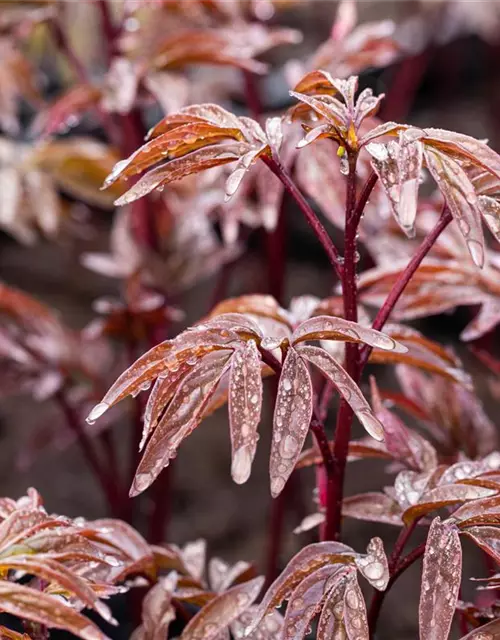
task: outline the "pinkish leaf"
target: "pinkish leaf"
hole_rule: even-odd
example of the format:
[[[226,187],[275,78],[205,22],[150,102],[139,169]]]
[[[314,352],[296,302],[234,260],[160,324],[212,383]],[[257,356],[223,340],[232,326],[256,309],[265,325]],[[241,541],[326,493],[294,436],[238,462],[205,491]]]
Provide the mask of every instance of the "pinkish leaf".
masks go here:
[[[265,617],[252,634],[245,636],[250,640],[281,640],[283,631],[284,620],[282,616],[278,611],[274,611]],[[245,631],[252,623],[256,614],[258,607],[255,604],[239,616],[231,625],[231,630],[234,638],[240,638],[244,635]]]
[[[32,132],[40,136],[48,136],[54,134],[71,126],[76,126],[85,112],[97,104],[101,97],[101,90],[91,85],[85,85],[79,84],[69,90],[57,98],[55,102],[39,112],[34,121],[31,128]]]
[[[188,570],[190,575],[200,582],[201,580],[205,569],[207,550],[207,545],[205,539],[200,539],[187,543],[183,548],[181,554],[184,564]]]
[[[286,611],[284,623],[284,637],[297,639],[301,639],[307,634],[307,630],[312,620],[321,610],[322,604],[331,587],[331,581],[336,579],[335,574],[342,569],[338,566],[332,565],[325,565],[305,577],[296,587],[290,597]]]
[[[332,577],[332,585],[324,604],[318,624],[317,635],[318,640],[368,640],[369,636],[365,605],[363,596],[358,584],[355,571],[341,570]]]
[[[261,358],[254,340],[249,340],[240,349],[236,349],[231,359],[231,365],[229,387],[229,415],[232,449],[232,478],[239,484],[245,483],[250,474],[253,459],[255,455],[258,437],[257,430],[261,415],[262,399]]]
[[[280,377],[274,413],[272,442],[270,460],[271,493],[274,498],[281,492],[294,468],[299,457],[309,430],[313,407],[312,384],[307,366],[294,349],[290,346],[284,361]]]
[[[462,637],[460,640],[494,640],[499,637],[500,631],[500,619],[496,619],[471,631],[471,632]]]
[[[493,330],[496,326],[500,324],[500,300],[493,297],[483,297],[481,308],[474,318],[460,334],[460,339],[466,341],[472,341],[477,339]]]
[[[370,636],[368,625],[366,607],[363,595],[358,583],[357,577],[355,573],[351,573],[348,577],[343,601],[344,607],[344,616],[343,618],[348,640],[368,640]]]
[[[337,162],[334,158],[334,147],[331,141],[322,140],[313,145],[310,145],[301,150],[297,157],[295,171],[297,181],[302,190],[313,199],[326,217],[336,226],[342,229],[345,223],[345,180],[341,173]]]
[[[498,527],[490,526],[474,526],[465,528],[462,530],[464,534],[473,540],[473,542],[477,545],[493,558],[497,564],[500,564],[500,530]]]
[[[384,436],[383,426],[373,413],[368,403],[357,385],[338,362],[324,350],[318,347],[301,345],[297,350],[301,357],[306,359],[320,369],[324,374],[338,390],[341,395],[350,406],[368,433],[377,440],[383,440]]]
[[[309,545],[301,549],[290,561],[280,575],[268,589],[260,605],[252,623],[247,629],[248,633],[254,631],[262,619],[270,612],[281,605],[283,601],[288,599],[301,581],[322,567],[327,565],[331,568],[335,563],[348,564],[353,563],[354,552],[351,547],[338,542],[322,542]]]
[[[172,604],[172,596],[177,583],[177,574],[173,572],[165,577],[160,577],[158,581],[148,592],[143,599],[142,608],[142,624],[139,628],[135,630],[132,636],[132,640],[164,640],[168,635],[168,631],[170,624],[175,618],[175,610]]]
[[[419,610],[420,640],[443,640],[448,637],[456,606],[461,582],[462,560],[462,552],[458,532],[455,526],[442,522],[438,516],[432,522],[428,534],[423,562],[423,566]]]
[[[491,497],[477,500],[466,503],[459,507],[453,514],[453,518],[461,529],[469,526],[478,525],[495,525],[500,524],[500,495],[496,495]]]
[[[449,485],[439,486],[426,492],[420,497],[419,502],[406,510],[403,514],[403,521],[408,524],[416,518],[441,508],[472,500],[477,500],[495,495],[496,491],[491,489],[477,486],[462,484],[451,484]]]
[[[349,517],[360,520],[372,522],[377,522],[399,526],[403,526],[403,522],[401,516],[402,512],[401,508],[396,501],[389,496],[382,493],[370,492],[344,498],[342,506],[342,516]]]
[[[34,556],[24,555],[19,555],[1,558],[0,563],[0,570],[5,571],[12,570],[23,571],[43,579],[50,583],[55,583],[74,596],[78,599],[87,607],[92,608],[98,612],[106,621],[113,624],[117,624],[113,618],[109,609],[104,603],[99,600],[94,591],[85,580],[81,578],[73,571],[54,559],[45,557],[42,553]]]
[[[470,136],[463,134],[446,130],[433,128],[427,128],[425,131],[426,136],[425,140],[434,145],[439,149],[443,149],[453,155],[457,155],[460,159],[464,158],[470,161],[474,165],[479,165],[500,179],[500,158],[498,154],[485,143]]]
[[[0,581],[0,598],[2,611],[18,617],[34,621],[51,628],[56,628],[65,630],[84,640],[108,640],[104,633],[88,619],[57,598],[23,585],[7,581]]]
[[[399,344],[397,341],[383,333],[363,326],[355,322],[348,321],[341,318],[326,316],[316,316],[305,321],[299,325],[292,335],[292,342],[295,344],[309,340],[337,340],[358,343],[364,343],[385,350],[392,351],[396,353],[405,353],[408,349],[403,345]]]
[[[155,189],[161,188],[165,185],[189,175],[203,171],[212,167],[219,166],[235,161],[251,149],[248,144],[235,142],[211,146],[191,152],[184,156],[166,162],[149,171],[130,189],[115,202],[116,206],[122,206],[132,202],[146,195]]]
[[[145,490],[156,478],[164,467],[168,465],[170,459],[175,456],[179,445],[198,425],[203,416],[203,412],[206,407],[226,369],[231,353],[225,350],[221,352],[213,352],[203,357],[201,361],[197,362],[178,388],[149,441],[137,470],[130,493],[132,497],[137,495]]]
[[[185,362],[196,362],[199,357],[218,349],[231,348],[231,343],[238,340],[237,334],[224,330],[212,329],[200,330],[185,331],[173,340],[168,340],[154,347],[139,358],[131,367],[121,374],[108,391],[102,400],[89,414],[87,421],[92,422],[96,420],[112,406],[129,395],[136,395],[141,391],[147,389],[155,378],[171,376],[175,378],[180,366]]]
[[[418,193],[423,156],[423,146],[420,140],[409,139],[407,132],[401,132],[399,142],[391,141],[386,144],[373,143],[365,147],[372,157],[372,165],[378,176],[391,203],[396,219],[407,235],[412,236],[414,232],[414,222],[416,217]]]
[[[383,541],[380,538],[376,537],[371,539],[368,545],[366,555],[358,555],[355,559],[356,566],[365,579],[375,588],[381,591],[385,590],[389,581],[389,572],[388,561],[384,549]]]
[[[500,203],[498,199],[483,195],[480,195],[478,199],[482,214],[483,217],[488,227],[497,240],[500,241]]]
[[[473,185],[467,175],[458,162],[439,152],[426,148],[424,155],[427,167],[435,180],[445,199],[450,210],[453,215],[466,242],[471,256],[477,266],[483,267],[484,261],[484,241],[481,218],[481,211],[477,195]]]
[[[182,636],[183,640],[213,640],[241,615],[244,611],[250,607],[258,596],[264,582],[264,577],[258,577],[247,582],[235,586],[212,600],[199,611],[189,622],[183,631]]]

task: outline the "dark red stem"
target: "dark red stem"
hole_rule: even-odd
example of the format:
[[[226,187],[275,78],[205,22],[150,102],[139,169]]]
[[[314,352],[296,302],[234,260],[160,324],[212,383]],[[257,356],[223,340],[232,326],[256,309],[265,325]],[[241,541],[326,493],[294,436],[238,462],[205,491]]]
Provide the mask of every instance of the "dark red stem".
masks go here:
[[[334,270],[340,278],[342,274],[342,269],[340,257],[337,249],[333,243],[326,230],[316,215],[307,201],[298,188],[286,169],[279,161],[271,157],[263,156],[262,159],[270,169],[280,180],[283,184],[286,190],[292,197],[298,205],[306,220],[313,230],[324,249]]]
[[[76,437],[83,455],[89,466],[92,470],[101,487],[110,508],[114,514],[119,515],[120,496],[116,484],[104,469],[94,448],[90,439],[81,424],[79,417],[69,402],[64,391],[60,390],[55,394],[55,399],[65,417],[68,428],[74,433]]]
[[[382,605],[385,597],[399,576],[425,553],[425,543],[422,543],[400,561],[392,572],[389,582],[385,591],[376,591],[373,597],[368,614],[368,620],[371,638],[374,634]]]
[[[75,53],[58,20],[54,19],[49,22],[49,27],[53,38],[56,45],[67,59],[70,66],[81,84],[88,85],[92,84],[88,74],[87,70]],[[107,112],[98,104],[95,105],[95,111],[110,140],[114,145],[119,146],[121,137],[120,132],[111,114]]]
[[[154,544],[159,544],[165,541],[167,529],[170,513],[172,489],[171,485],[172,479],[172,466],[170,465],[163,469],[152,488],[151,491],[153,497],[154,509],[150,521],[150,526],[148,540]]]
[[[350,321],[357,322],[357,298],[356,265],[358,257],[357,250],[357,231],[360,218],[356,205],[356,171],[357,155],[349,154],[349,172],[347,180],[345,234],[344,239],[344,265],[342,275],[342,290],[344,309],[344,318]],[[339,539],[341,531],[341,514],[344,485],[344,480],[353,415],[350,405],[343,399],[339,407],[333,448],[334,468],[334,475],[327,494],[327,505],[324,535],[326,539]],[[348,374],[357,382],[359,375],[359,348],[357,343],[345,343],[345,367]]]
[[[110,10],[109,3],[105,0],[98,0],[97,5],[100,13],[102,28],[106,50],[107,64],[109,65],[115,54],[115,38],[117,31],[114,26]]]
[[[244,69],[243,74],[245,93],[245,98],[247,106],[253,119],[257,120],[261,117],[263,109],[257,84],[257,76],[253,73]]]
[[[382,306],[379,310],[372,325],[374,329],[381,330],[385,324],[403,292],[420,265],[446,227],[451,222],[452,218],[450,211],[446,208],[441,215],[437,223],[422,243],[410,261],[393,286]],[[368,344],[361,350],[360,365],[362,369],[368,360],[372,348]]]

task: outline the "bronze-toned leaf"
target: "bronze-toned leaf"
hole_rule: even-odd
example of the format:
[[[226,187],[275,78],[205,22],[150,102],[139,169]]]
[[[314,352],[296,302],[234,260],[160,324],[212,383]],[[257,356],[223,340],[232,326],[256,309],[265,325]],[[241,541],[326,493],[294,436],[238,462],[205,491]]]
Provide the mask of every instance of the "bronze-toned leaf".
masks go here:
[[[181,640],[213,640],[243,613],[246,609],[250,607],[258,596],[264,582],[264,577],[258,577],[247,582],[235,586],[213,599],[192,618],[182,632]]]
[[[96,420],[112,406],[129,395],[137,394],[149,387],[154,379],[169,376],[176,378],[176,374],[182,364],[188,360],[195,364],[199,357],[219,349],[230,348],[231,342],[237,340],[237,334],[210,329],[205,331],[192,331],[181,334],[174,339],[166,341],[154,347],[140,357],[130,368],[123,372],[108,391],[100,403],[92,410],[87,419],[91,422]]]
[[[51,583],[55,582],[58,585],[66,592],[77,598],[87,607],[95,609],[107,622],[117,624],[113,618],[109,609],[104,603],[99,600],[91,586],[76,573],[59,562],[42,554],[39,554],[32,557],[28,555],[19,555],[7,557],[3,557],[0,561],[0,572],[11,570],[23,571],[29,574],[35,575]]]
[[[342,505],[342,516],[372,522],[377,522],[399,526],[403,525],[401,508],[395,500],[386,494],[374,492],[370,492],[344,498]]]
[[[461,168],[460,164],[446,155],[426,148],[425,153],[426,164],[433,177],[436,181],[439,188],[442,192],[465,240],[472,258],[477,266],[482,267],[484,263],[484,240],[481,222],[481,210],[476,192],[465,171]]]
[[[495,495],[497,491],[486,488],[463,484],[451,484],[436,487],[426,492],[420,497],[419,502],[406,510],[403,514],[403,519],[406,523],[410,523],[416,518],[444,507],[472,500],[477,500]]]
[[[383,542],[380,538],[376,537],[371,539],[367,547],[367,553],[364,555],[358,555],[355,559],[356,566],[365,579],[375,588],[381,591],[385,590],[389,581],[390,576],[387,557],[385,553]]]
[[[223,165],[237,160],[249,150],[249,145],[243,143],[226,143],[204,148],[162,164],[146,173],[137,183],[115,202],[118,207],[128,204],[146,195],[155,189],[162,187],[169,183],[210,168]]]
[[[57,598],[23,585],[6,581],[0,581],[0,597],[1,607],[3,611],[12,615],[34,621],[51,628],[56,628],[65,630],[84,640],[107,640],[107,636],[87,618],[73,609]]]
[[[28,634],[24,633],[17,632],[9,629],[3,626],[0,626],[0,637],[3,640],[31,640],[31,638]]]
[[[130,492],[131,496],[137,495],[145,490],[156,478],[164,467],[168,465],[170,459],[174,457],[181,442],[197,427],[203,416],[203,412],[225,371],[231,352],[224,351],[207,354],[201,361],[194,365],[190,373],[184,378],[159,422],[147,445],[141,461],[138,467]]]
[[[292,335],[292,342],[295,344],[309,340],[338,340],[357,343],[364,343],[384,350],[393,351],[397,353],[404,353],[408,350],[404,345],[398,344],[397,341],[383,333],[363,326],[357,323],[338,318],[326,316],[317,316],[303,322],[295,330]]]
[[[274,413],[272,442],[270,462],[271,493],[274,498],[282,491],[288,478],[294,469],[304,444],[309,428],[313,409],[312,384],[307,366],[293,347],[289,347],[280,376]]]
[[[433,520],[429,530],[424,555],[419,610],[419,618],[420,640],[442,640],[448,637],[451,626],[460,588],[462,567],[462,552],[457,528],[453,525],[443,522],[438,517]]]
[[[460,640],[493,640],[497,637],[500,632],[500,619],[496,619],[483,625],[478,628],[473,630],[469,633],[464,636],[462,636]]]
[[[325,565],[305,577],[296,587],[290,597],[286,611],[284,622],[284,637],[301,639],[307,634],[307,630],[313,618],[320,612],[324,599],[327,595],[331,587],[332,580],[335,580],[335,575],[337,571],[342,571],[340,567]]]
[[[321,370],[323,373],[338,390],[341,395],[350,406],[368,433],[377,440],[383,440],[384,436],[383,426],[373,413],[370,406],[366,400],[358,387],[352,379],[336,360],[323,349],[317,347],[301,345],[297,350],[301,357],[305,358]]]
[[[493,497],[489,497],[469,502],[462,505],[453,513],[453,518],[461,529],[469,526],[480,525],[496,525],[500,524],[500,495],[494,495]]]
[[[280,575],[269,588],[259,606],[253,622],[247,629],[247,633],[254,631],[262,619],[270,612],[281,605],[284,600],[288,599],[301,581],[322,567],[329,565],[331,570],[334,563],[353,564],[354,551],[349,547],[341,543],[333,542],[322,542],[309,545],[301,549],[290,561]]]
[[[60,132],[77,125],[85,111],[98,103],[101,97],[101,90],[93,85],[84,85],[80,84],[71,88],[57,99],[45,109],[39,112],[34,121],[32,126],[32,130],[36,135],[43,136],[49,136]]]
[[[500,530],[498,527],[490,526],[473,526],[462,529],[462,533],[469,537],[477,545],[493,558],[497,564],[500,564]]]
[[[376,416],[384,426],[384,439],[387,450],[393,455],[395,459],[402,460],[415,470],[427,470],[434,469],[437,465],[437,454],[431,443],[417,433],[407,428],[397,415],[384,406],[374,377],[371,377],[370,382],[373,408]]]
[[[160,577],[158,581],[148,592],[143,599],[142,608],[142,625],[132,633],[133,640],[163,640],[167,637],[170,624],[175,618],[175,610],[171,602],[173,593],[176,587],[177,581],[177,575],[173,572],[164,577]]]

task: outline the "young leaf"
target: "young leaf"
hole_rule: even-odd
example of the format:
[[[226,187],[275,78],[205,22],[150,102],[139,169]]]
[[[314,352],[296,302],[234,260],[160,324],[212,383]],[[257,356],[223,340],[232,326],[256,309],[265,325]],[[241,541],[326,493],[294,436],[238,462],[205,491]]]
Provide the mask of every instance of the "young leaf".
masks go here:
[[[389,573],[388,561],[385,553],[383,543],[381,539],[376,537],[371,539],[368,545],[366,554],[358,556],[355,560],[356,566],[365,579],[375,588],[381,591],[385,590],[389,581],[390,574]]]
[[[458,531],[454,525],[442,522],[438,516],[433,521],[429,529],[424,556],[419,609],[419,618],[420,640],[442,640],[448,637],[456,606],[461,582],[462,560],[462,554]]]

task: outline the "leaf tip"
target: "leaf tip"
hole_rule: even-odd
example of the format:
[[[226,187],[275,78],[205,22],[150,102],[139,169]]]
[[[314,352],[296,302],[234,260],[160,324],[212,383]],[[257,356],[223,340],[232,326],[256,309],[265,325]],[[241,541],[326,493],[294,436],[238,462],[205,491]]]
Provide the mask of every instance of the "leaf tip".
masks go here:
[[[105,402],[101,402],[94,406],[94,407],[86,418],[86,422],[89,424],[93,424],[97,420],[109,409],[110,405]]]

